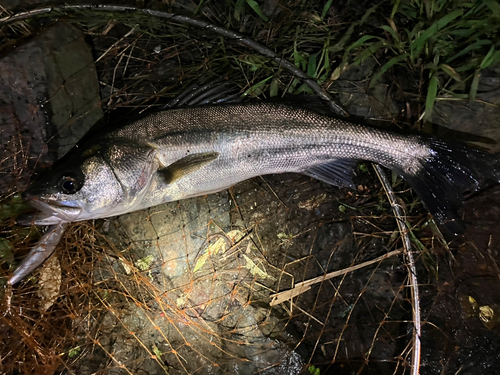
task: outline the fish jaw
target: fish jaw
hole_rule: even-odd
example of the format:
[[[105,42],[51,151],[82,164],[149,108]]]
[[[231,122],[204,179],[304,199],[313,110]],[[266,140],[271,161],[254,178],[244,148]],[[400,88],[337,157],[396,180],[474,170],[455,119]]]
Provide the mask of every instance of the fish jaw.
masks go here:
[[[20,266],[16,269],[11,277],[8,281],[9,285],[14,285],[21,281],[34,270],[38,267],[47,259],[51,256],[63,236],[67,223],[61,223],[56,225],[51,226],[34,247],[22,262]]]
[[[68,222],[78,221],[83,209],[75,202],[69,201],[62,202],[36,197],[30,197],[27,202],[33,207],[39,210],[39,212],[33,215],[29,215],[19,220],[20,224],[27,225],[53,225]]]

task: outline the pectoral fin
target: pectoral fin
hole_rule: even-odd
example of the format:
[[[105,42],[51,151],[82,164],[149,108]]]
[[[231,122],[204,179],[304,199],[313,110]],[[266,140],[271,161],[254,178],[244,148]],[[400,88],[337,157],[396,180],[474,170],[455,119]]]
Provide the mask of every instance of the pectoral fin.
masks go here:
[[[204,166],[209,164],[215,160],[219,157],[219,152],[208,152],[206,153],[200,153],[187,156],[181,159],[158,171],[163,177],[168,184],[175,182],[185,176],[196,171]]]

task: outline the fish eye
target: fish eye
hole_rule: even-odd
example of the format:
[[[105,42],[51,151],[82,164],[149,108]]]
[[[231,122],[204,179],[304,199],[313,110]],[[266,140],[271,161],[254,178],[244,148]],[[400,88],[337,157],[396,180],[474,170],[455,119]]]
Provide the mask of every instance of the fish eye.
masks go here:
[[[81,188],[80,184],[78,180],[75,176],[68,175],[64,175],[60,180],[59,182],[59,186],[65,194],[75,194]]]

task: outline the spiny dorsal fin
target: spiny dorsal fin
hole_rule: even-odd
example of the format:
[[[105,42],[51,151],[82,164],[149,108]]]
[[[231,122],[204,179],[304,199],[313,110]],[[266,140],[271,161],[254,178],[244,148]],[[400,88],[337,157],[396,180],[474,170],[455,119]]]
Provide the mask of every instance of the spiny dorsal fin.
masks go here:
[[[306,175],[330,184],[341,187],[348,187],[355,188],[352,179],[353,170],[358,162],[357,160],[345,159],[335,159],[322,164],[315,165],[301,172]]]
[[[158,171],[163,177],[168,184],[170,184],[193,172],[210,163],[217,159],[219,156],[219,152],[207,152],[205,153],[200,153],[189,155],[181,159]]]

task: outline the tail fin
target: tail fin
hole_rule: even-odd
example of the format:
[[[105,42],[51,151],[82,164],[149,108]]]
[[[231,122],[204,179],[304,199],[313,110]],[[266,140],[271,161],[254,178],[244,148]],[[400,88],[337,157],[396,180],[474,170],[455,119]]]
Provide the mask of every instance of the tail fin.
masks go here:
[[[417,173],[410,175],[401,171],[396,171],[404,177],[439,223],[443,225],[447,230],[456,234],[460,234],[464,232],[465,227],[458,213],[458,209],[462,206],[465,192],[474,192],[492,182],[498,183],[500,179],[500,158],[496,155],[490,154],[459,144],[451,144],[435,139],[429,139],[425,140],[431,151],[431,156],[422,161],[422,167]]]

